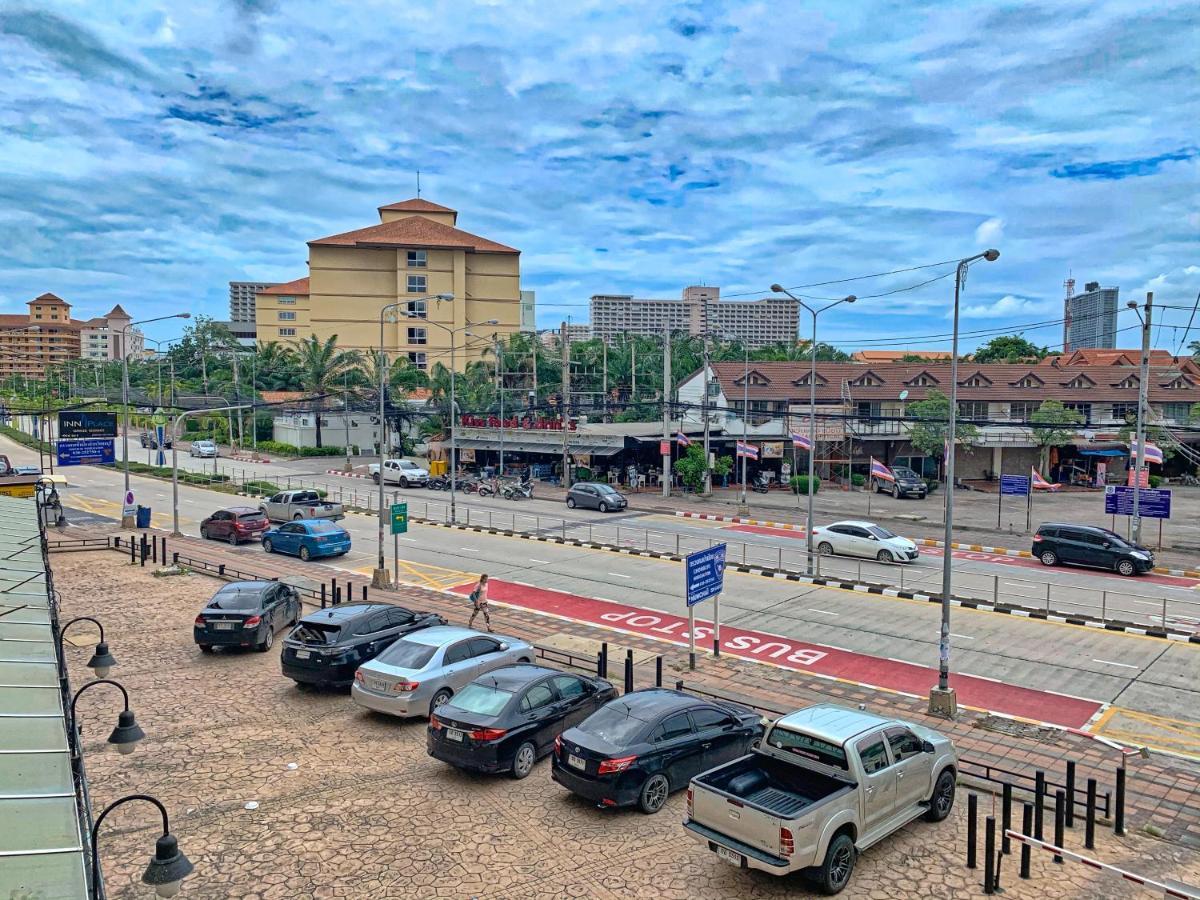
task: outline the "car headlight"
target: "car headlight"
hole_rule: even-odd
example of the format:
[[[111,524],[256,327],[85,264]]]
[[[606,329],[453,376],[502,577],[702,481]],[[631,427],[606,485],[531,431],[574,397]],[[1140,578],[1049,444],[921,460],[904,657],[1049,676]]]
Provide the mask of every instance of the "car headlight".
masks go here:
[[[1152,557],[1147,553],[1143,551],[1138,550],[1134,550],[1129,554],[1134,558],[1142,560],[1148,560]]]

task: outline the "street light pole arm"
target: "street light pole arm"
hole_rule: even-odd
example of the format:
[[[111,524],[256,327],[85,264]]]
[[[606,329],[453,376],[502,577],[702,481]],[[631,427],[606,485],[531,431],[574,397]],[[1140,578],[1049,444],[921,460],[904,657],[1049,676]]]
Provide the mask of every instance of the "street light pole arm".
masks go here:
[[[98,620],[92,617],[86,616],[81,616],[72,619],[59,629],[59,648],[61,650],[67,629],[76,622],[84,621],[88,621],[96,624],[100,632],[100,642],[105,642],[103,624]]]
[[[85,691],[95,686],[105,684],[112,685],[118,688],[122,693],[124,700],[124,710],[129,711],[129,696],[127,691],[119,682],[109,679],[99,679],[87,683],[76,692],[72,699],[70,707],[70,719],[72,726],[79,730],[76,721],[76,705],[79,698]]]
[[[108,805],[95,820],[91,832],[91,868],[92,876],[91,885],[92,895],[96,897],[100,896],[99,884],[100,872],[99,858],[97,845],[99,829],[102,823],[109,813],[125,803],[133,801],[144,801],[153,804],[159,811],[162,821],[164,838],[169,834],[169,823],[167,809],[158,799],[149,795],[139,794],[133,794],[121,798]]]

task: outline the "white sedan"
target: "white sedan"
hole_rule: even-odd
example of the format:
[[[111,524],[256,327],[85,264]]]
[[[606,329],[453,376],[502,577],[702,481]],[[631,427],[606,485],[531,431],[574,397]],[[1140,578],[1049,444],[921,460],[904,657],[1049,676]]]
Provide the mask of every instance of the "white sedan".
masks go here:
[[[920,553],[914,541],[899,536],[874,523],[863,521],[840,521],[827,526],[813,527],[814,542],[819,553],[826,555],[836,554],[876,559],[884,563],[916,561]]]

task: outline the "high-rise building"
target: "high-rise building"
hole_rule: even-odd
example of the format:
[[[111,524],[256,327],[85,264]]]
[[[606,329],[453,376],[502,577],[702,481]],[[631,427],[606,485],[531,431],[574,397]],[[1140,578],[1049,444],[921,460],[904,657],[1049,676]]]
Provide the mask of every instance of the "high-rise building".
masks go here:
[[[244,282],[230,281],[229,286],[229,296],[230,322],[236,322],[251,323],[255,322],[256,298],[257,293],[274,286],[278,283]]]
[[[132,321],[132,317],[118,304],[107,315],[79,322],[80,332],[80,356],[85,359],[104,361],[119,360],[126,355],[132,358],[140,357],[144,349],[144,336],[138,329],[128,327]]]
[[[625,295],[599,294],[591,296],[591,323],[593,336],[608,340],[623,334],[661,335],[666,330],[697,335],[706,333],[719,337],[735,339],[753,348],[796,341],[800,306],[790,298],[768,298],[750,301],[720,300],[720,288],[713,286],[688,286],[679,299],[646,299]]]
[[[520,332],[531,333],[536,332],[536,301],[535,292],[531,290],[520,290]]]
[[[1064,328],[1063,351],[1068,352],[1080,349],[1110,349],[1116,346],[1117,317],[1119,288],[1101,288],[1098,282],[1091,282],[1085,285],[1084,293],[1073,294],[1073,280],[1069,280],[1067,294],[1064,301]]]
[[[44,380],[48,366],[58,365],[80,356],[80,324],[70,318],[70,304],[51,293],[45,293],[26,303],[29,309],[26,315],[0,315],[0,379],[16,376]]]

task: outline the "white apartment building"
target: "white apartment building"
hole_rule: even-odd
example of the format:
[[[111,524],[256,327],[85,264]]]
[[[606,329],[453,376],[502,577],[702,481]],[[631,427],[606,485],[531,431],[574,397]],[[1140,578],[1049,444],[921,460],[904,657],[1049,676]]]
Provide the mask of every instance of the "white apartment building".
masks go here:
[[[91,318],[80,323],[80,358],[101,361],[119,360],[123,356],[140,357],[144,351],[144,336],[140,330],[133,328],[123,331],[132,321],[132,317],[118,304],[106,316]]]
[[[721,300],[719,286],[688,286],[679,299],[636,298],[631,295],[599,294],[591,296],[591,326],[593,336],[606,340],[612,340],[623,334],[660,335],[667,331],[693,335],[710,334],[717,338],[734,339],[752,348],[796,341],[799,321],[799,304],[790,298],[769,298],[747,301]]]

